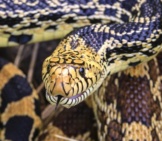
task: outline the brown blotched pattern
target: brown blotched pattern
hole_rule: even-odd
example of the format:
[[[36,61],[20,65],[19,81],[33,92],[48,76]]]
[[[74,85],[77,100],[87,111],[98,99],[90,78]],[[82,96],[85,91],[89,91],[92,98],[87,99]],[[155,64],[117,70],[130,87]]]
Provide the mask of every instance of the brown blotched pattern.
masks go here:
[[[116,140],[114,141],[118,140],[122,140],[122,136],[123,137],[121,130],[122,132],[122,128],[121,124],[120,124],[115,121],[111,121],[109,125],[108,126],[108,134],[107,134],[105,139],[107,140],[105,141],[110,140]]]
[[[76,106],[69,109],[64,109],[59,115],[52,119],[54,120],[48,125],[47,130],[46,130],[40,135],[39,140],[46,141],[53,141],[51,140],[58,141],[64,141],[64,138],[74,139],[84,141],[94,141],[98,140],[97,137],[97,129],[96,127],[94,115],[92,109],[90,108],[83,102]],[[62,139],[60,138],[63,137]]]
[[[153,98],[151,95],[150,89],[149,87],[149,83],[146,77],[141,78],[141,77],[136,78],[134,77],[127,76],[123,74],[122,74],[120,78],[120,84],[121,84],[119,88],[120,90],[118,94],[118,100],[117,109],[122,112],[121,113],[122,118],[122,122],[130,123],[134,121],[139,122],[141,122],[148,127],[149,126],[151,125],[151,121],[150,117],[152,117],[153,112],[151,109],[152,105],[154,105]],[[124,79],[124,83],[123,81]],[[153,110],[155,110],[154,108]]]
[[[94,110],[96,117],[98,125],[98,134],[101,140],[109,140],[113,141],[128,140],[134,141],[135,140],[140,140],[153,141],[151,140],[159,141],[162,137],[162,120],[161,93],[162,86],[161,81],[161,76],[159,76],[159,72],[157,60],[155,59],[147,63],[139,65],[133,68],[127,70],[121,73],[116,74],[107,79],[93,96],[94,102]]]

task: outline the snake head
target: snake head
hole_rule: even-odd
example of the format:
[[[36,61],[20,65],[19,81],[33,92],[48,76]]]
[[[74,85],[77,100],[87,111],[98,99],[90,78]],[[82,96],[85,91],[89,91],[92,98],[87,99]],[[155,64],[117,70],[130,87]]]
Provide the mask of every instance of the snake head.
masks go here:
[[[70,107],[75,105],[79,103],[96,90],[99,86],[99,80],[102,79],[103,73],[103,66],[101,65],[101,61],[99,55],[94,51],[90,48],[81,48],[77,47],[76,49],[67,49],[69,48],[62,46],[64,45],[59,45],[57,49],[55,50],[53,54],[44,61],[43,66],[42,77],[45,84],[46,92],[47,90],[46,96],[47,100],[51,103],[53,104],[58,103],[66,107]]]

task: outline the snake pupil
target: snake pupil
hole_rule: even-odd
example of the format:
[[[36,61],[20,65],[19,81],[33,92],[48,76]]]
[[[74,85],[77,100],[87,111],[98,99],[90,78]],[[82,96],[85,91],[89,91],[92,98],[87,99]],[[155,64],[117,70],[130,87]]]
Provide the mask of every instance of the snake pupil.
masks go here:
[[[79,71],[80,74],[83,78],[85,75],[85,69],[84,68],[80,68]]]

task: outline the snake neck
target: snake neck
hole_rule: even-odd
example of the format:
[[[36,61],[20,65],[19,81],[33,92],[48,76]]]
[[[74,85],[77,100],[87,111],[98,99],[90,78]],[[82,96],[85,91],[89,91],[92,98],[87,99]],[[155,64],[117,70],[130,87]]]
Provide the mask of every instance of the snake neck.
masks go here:
[[[158,54],[161,50],[162,46],[161,42],[162,40],[162,11],[162,6],[159,0],[155,1],[143,1],[144,8],[139,10],[142,10],[135,19],[128,23],[118,24],[110,24],[106,25],[96,24],[91,26],[87,26],[80,29],[72,33],[72,37],[76,37],[71,41],[72,49],[76,49],[77,47],[76,43],[78,39],[84,41],[82,46],[86,46],[92,48],[101,58],[101,62],[104,67],[107,71],[108,75],[121,71],[129,67],[135,66],[143,62],[148,61]],[[155,8],[158,6],[160,8]]]
[[[127,23],[120,23],[103,25],[101,24],[96,24],[89,26],[84,27],[69,34],[65,39],[61,41],[57,48],[50,57],[47,58],[44,62],[42,74],[46,89],[47,89],[47,99],[52,103],[57,103],[58,99],[62,98],[61,102],[65,107],[69,102],[71,107],[82,101],[100,87],[106,77],[107,76],[125,69],[132,66],[135,66],[143,62],[151,59],[160,52],[162,47],[161,43],[162,39],[162,16],[161,12],[162,8],[161,2],[158,0],[150,1],[152,0],[142,0],[141,5],[139,11],[134,19]]]

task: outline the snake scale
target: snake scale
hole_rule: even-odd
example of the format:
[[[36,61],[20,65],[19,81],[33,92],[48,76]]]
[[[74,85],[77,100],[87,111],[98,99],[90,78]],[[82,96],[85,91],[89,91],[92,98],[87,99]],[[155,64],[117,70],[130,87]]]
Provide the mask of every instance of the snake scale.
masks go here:
[[[14,46],[65,37],[51,55],[43,62],[42,77],[45,84],[47,100],[52,104],[59,104],[69,108],[85,100],[89,95],[93,94],[90,98],[88,105],[93,108],[97,124],[98,140],[102,141],[106,140],[119,141],[158,141],[162,140],[162,97],[161,58],[159,53],[162,47],[162,0],[75,0],[46,0],[42,1],[36,0],[0,0],[0,46]],[[1,140],[35,140],[41,128],[41,122],[37,96],[32,86],[28,84],[21,71],[20,71],[11,64],[0,58],[0,61],[1,119]],[[54,131],[68,137],[67,131],[63,131],[60,127],[53,126],[54,122],[52,127],[46,127]],[[38,140],[57,140],[45,137],[45,132]],[[87,114],[83,118],[84,121],[89,112],[82,112]],[[15,92],[12,97],[11,91]],[[87,123],[83,122],[86,128]],[[17,129],[12,129],[17,125]],[[75,132],[79,131],[79,126]]]

